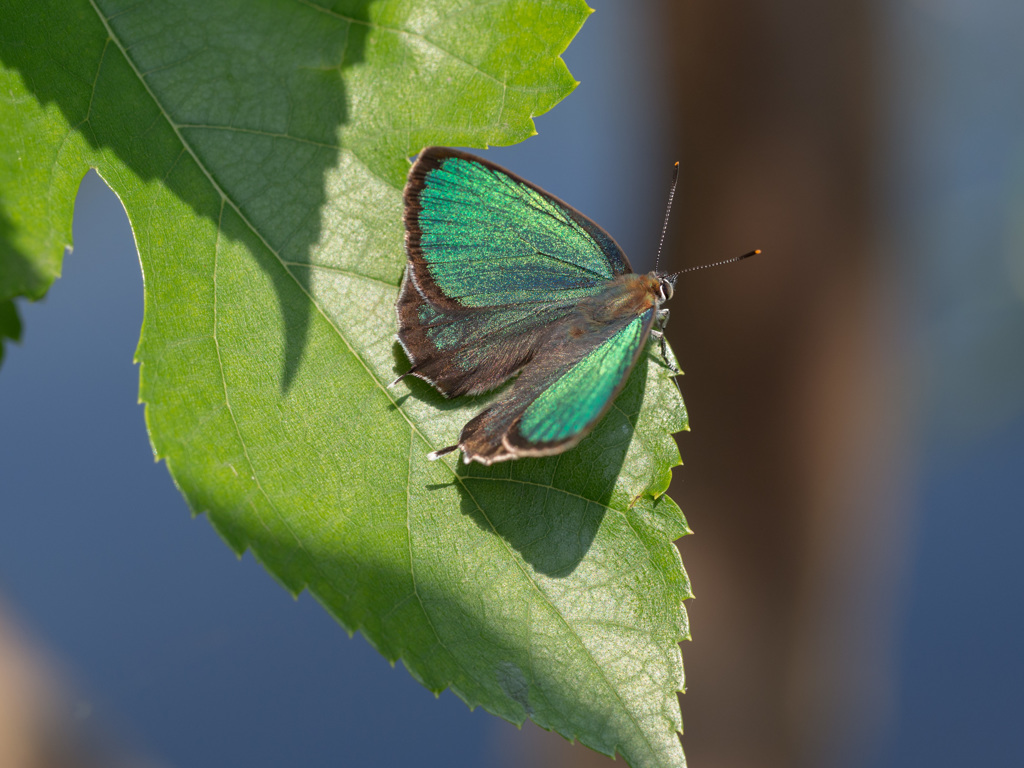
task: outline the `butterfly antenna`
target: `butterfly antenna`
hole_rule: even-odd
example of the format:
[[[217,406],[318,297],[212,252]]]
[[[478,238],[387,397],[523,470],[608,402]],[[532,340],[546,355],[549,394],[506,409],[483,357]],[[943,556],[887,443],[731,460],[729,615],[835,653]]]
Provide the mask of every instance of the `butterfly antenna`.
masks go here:
[[[673,279],[679,275],[685,273],[708,268],[715,267],[740,261],[761,253],[761,249],[756,249],[742,255],[729,259],[709,264],[691,267],[672,274],[665,279]]]
[[[674,166],[666,210],[657,252],[655,266],[656,273],[666,234],[672,205],[676,189],[679,170],[679,162],[677,161]]]

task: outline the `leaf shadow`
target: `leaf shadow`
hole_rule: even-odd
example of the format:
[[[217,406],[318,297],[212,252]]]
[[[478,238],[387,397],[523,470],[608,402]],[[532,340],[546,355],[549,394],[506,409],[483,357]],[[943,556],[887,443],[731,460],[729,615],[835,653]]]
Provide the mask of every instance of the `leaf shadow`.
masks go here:
[[[308,269],[295,268],[308,261],[322,234],[327,173],[337,166],[342,149],[338,129],[347,123],[346,71],[364,60],[372,0],[350,0],[344,4],[344,16],[313,4],[246,6],[244,24],[228,19],[232,9],[211,7],[210,14],[183,6],[166,7],[142,3],[117,13],[103,13],[104,2],[67,2],[60,15],[62,28],[39,23],[26,13],[8,20],[0,49],[3,66],[16,71],[40,105],[58,107],[67,123],[96,151],[112,152],[139,180],[162,184],[198,215],[217,224],[223,236],[243,241],[274,288],[284,337],[279,389],[285,394],[295,381],[307,347],[313,310]],[[222,226],[221,193],[240,216],[234,226]],[[175,43],[152,29],[204,29],[204,35],[179,35]],[[301,33],[303,46],[282,44]],[[73,46],[58,43],[65,39],[79,42]],[[141,212],[128,210],[131,219]]]
[[[611,407],[591,433],[575,447],[559,455],[540,458],[524,458],[490,466],[459,463],[456,470],[462,511],[481,527],[500,536],[539,573],[554,578],[568,577],[575,571],[589,550],[607,511],[627,508],[628,500],[616,498],[615,491],[632,439],[646,388],[648,366],[641,359]]]

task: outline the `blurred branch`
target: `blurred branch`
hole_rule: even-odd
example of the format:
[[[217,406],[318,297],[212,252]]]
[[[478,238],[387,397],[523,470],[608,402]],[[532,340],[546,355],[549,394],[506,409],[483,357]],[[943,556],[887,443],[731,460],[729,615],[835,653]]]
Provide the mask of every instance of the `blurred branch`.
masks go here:
[[[111,740],[97,732],[96,724],[88,718],[91,710],[88,704],[68,698],[56,681],[51,667],[29,644],[17,630],[8,612],[0,605],[0,766],[10,768],[143,768],[152,764],[130,755]]]
[[[877,719],[885,713],[891,584],[903,537],[899,487],[906,446],[900,357],[891,328],[897,320],[878,257],[875,206],[876,109],[872,6],[856,0],[678,4],[663,0],[666,61],[676,111],[674,145],[683,148],[678,230],[686,234],[672,269],[761,247],[765,255],[733,269],[698,273],[679,284],[669,334],[687,375],[680,381],[694,431],[679,439],[685,463],[672,490],[696,534],[681,544],[698,599],[690,607],[694,641],[683,648],[689,692],[683,699],[686,754],[700,767],[838,765],[866,743]]]

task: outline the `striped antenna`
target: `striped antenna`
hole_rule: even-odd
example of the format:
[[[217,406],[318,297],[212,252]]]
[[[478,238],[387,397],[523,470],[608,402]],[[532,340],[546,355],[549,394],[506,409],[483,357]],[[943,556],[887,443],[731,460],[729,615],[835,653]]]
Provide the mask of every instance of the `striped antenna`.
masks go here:
[[[680,271],[668,276],[666,279],[672,280],[679,275],[685,273],[708,268],[715,267],[740,261],[761,253],[761,249],[756,249],[740,256],[725,260],[709,264],[691,267]]]
[[[666,211],[656,256],[655,271],[656,273],[666,234],[672,205],[676,189],[679,170],[679,162],[677,161],[674,166],[666,210]]]

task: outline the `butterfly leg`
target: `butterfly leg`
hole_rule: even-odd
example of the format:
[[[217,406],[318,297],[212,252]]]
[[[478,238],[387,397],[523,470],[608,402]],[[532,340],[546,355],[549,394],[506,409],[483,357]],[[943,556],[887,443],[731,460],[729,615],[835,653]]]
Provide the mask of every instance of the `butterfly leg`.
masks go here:
[[[680,372],[667,357],[667,343],[665,337],[664,332],[659,330],[651,330],[651,337],[659,341],[660,353],[666,366],[676,373]]]
[[[665,308],[657,311],[655,322],[657,329],[652,329],[651,336],[659,341],[661,355],[666,365],[674,372],[678,374],[680,371],[673,363],[669,361],[667,354],[667,344],[664,331],[669,317],[669,309]]]

